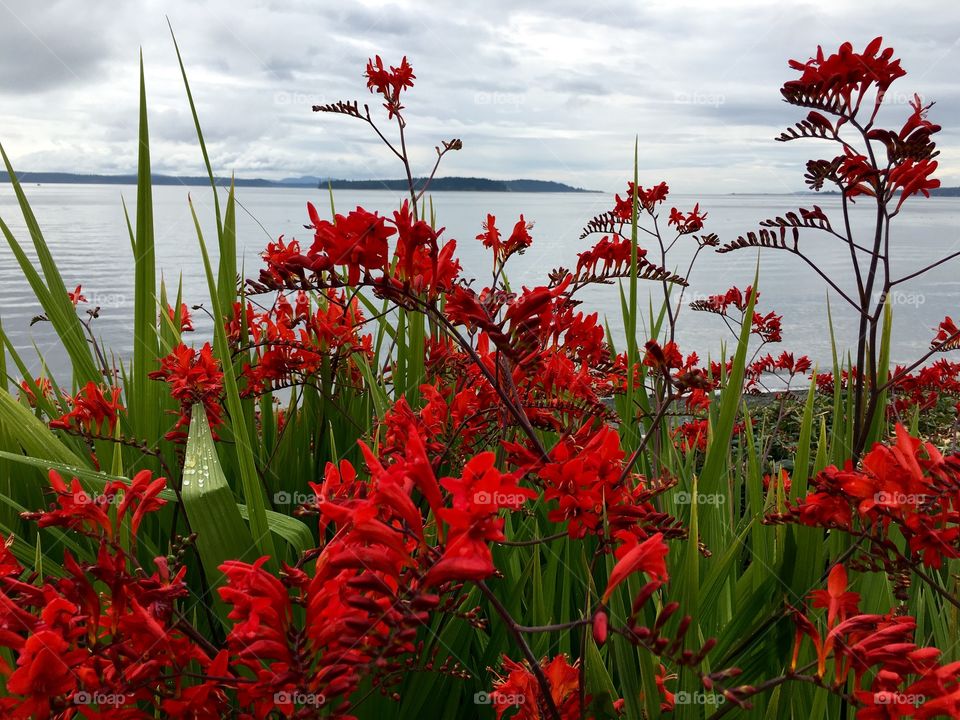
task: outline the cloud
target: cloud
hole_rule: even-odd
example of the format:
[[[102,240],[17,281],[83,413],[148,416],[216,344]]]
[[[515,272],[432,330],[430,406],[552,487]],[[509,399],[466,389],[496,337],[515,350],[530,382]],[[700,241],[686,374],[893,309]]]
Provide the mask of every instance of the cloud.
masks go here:
[[[31,95],[67,86],[77,87],[98,82],[102,77],[102,70],[111,53],[109,37],[100,32],[104,16],[94,8],[69,20],[69,13],[78,9],[76,5],[66,2],[42,3],[5,0],[0,5],[0,93],[8,95]]]
[[[397,176],[399,168],[362,122],[311,113],[311,104],[354,98],[380,108],[361,78],[366,59],[375,53],[394,63],[406,53],[418,76],[408,99],[410,148],[425,172],[440,139],[462,137],[466,147],[443,168],[447,174],[553,179],[608,190],[619,189],[630,172],[634,136],[640,138],[642,174],[686,192],[802,189],[803,160],[820,149],[776,143],[772,138],[803,115],[781,102],[777,88],[790,75],[785,63],[850,40],[860,47],[880,32],[897,51],[910,74],[897,85],[903,99],[916,90],[937,102],[932,115],[944,126],[940,175],[945,184],[960,184],[960,128],[949,125],[960,113],[960,87],[953,73],[960,50],[960,7],[951,0],[929,2],[922,14],[893,0],[872,3],[869,32],[864,30],[863,5],[856,0],[779,4],[750,0],[649,3],[490,0],[480,5],[423,0],[318,2],[259,0],[147,0],[137,5],[78,0],[42,4],[26,0],[0,0],[0,138],[20,169],[131,172],[136,166],[138,55],[142,47],[145,60],[154,164],[159,172],[199,174],[202,163],[166,23],[168,15],[177,33],[211,156],[218,172],[278,178],[302,174],[354,177]],[[894,125],[903,109],[901,102],[886,109]]]

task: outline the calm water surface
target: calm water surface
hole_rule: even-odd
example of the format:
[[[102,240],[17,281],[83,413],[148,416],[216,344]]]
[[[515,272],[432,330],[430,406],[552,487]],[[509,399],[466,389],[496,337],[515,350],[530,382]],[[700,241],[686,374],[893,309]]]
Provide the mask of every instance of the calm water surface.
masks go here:
[[[124,358],[132,352],[133,260],[120,197],[124,197],[133,216],[135,199],[134,187],[55,184],[25,188],[53,255],[69,288],[81,283],[87,300],[102,307],[94,326],[106,345]],[[439,225],[446,227],[444,237],[456,239],[465,275],[484,279],[489,274],[489,257],[475,238],[488,212],[496,215],[501,229],[508,231],[521,213],[533,223],[534,246],[507,266],[513,286],[541,284],[550,269],[575,266],[577,254],[591,244],[578,238],[585,221],[612,206],[612,196],[598,194],[438,193],[434,199]],[[762,253],[759,311],[775,310],[783,315],[783,342],[778,348],[806,354],[825,367],[830,365],[830,345],[826,306],[827,286],[798,258],[780,250]],[[173,296],[182,277],[185,301],[191,305],[205,303],[208,296],[196,235],[186,199],[192,195],[209,244],[216,245],[211,189],[164,186],[153,189],[158,269]],[[238,190],[238,243],[248,277],[255,277],[261,265],[259,253],[269,239],[281,235],[308,240],[311,234],[304,230],[307,200],[327,208],[327,193],[308,189],[242,188]],[[899,288],[894,309],[893,360],[911,361],[924,351],[944,314],[960,315],[960,262],[955,261]],[[896,222],[893,238],[894,275],[905,275],[960,247],[960,198],[912,199]],[[53,372],[62,372],[68,365],[51,326],[29,323],[41,310],[5,241],[0,244],[0,315],[5,330],[35,375],[40,369],[37,348]],[[697,200],[709,214],[707,227],[725,242],[755,227],[759,220],[817,201],[839,224],[838,197],[743,196],[671,196],[672,204],[687,210]],[[703,252],[690,278],[687,297],[717,293],[735,284],[742,287],[752,282],[758,253],[742,250],[726,255]],[[717,356],[721,341],[731,339],[721,321],[713,315],[684,311],[678,335],[682,350]],[[823,269],[849,288],[852,280],[846,246],[825,234],[809,231],[801,240]],[[336,195],[338,212],[360,205],[387,214],[400,205],[402,194],[386,191],[339,191]],[[607,316],[614,334],[622,338],[617,287],[601,286],[584,293],[585,306]],[[0,184],[0,215],[23,245],[31,245],[9,184]],[[839,345],[852,348],[857,322],[852,312],[835,293],[830,299]],[[682,237],[672,254],[671,268],[684,274],[696,243]],[[210,322],[200,311],[194,313],[198,339],[210,335]],[[641,291],[657,293],[660,287],[650,284]],[[868,211],[854,219],[867,225]]]

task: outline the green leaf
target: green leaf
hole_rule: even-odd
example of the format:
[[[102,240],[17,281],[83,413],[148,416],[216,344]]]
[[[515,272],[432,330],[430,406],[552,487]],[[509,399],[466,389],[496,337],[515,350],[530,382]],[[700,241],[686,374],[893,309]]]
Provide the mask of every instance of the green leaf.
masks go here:
[[[242,518],[231,489],[223,473],[203,406],[199,403],[193,406],[182,474],[181,498],[192,532],[197,534],[196,542],[206,578],[213,589],[221,585],[224,577],[218,567],[227,560],[253,561],[259,557],[259,551],[249,528]]]
[[[225,399],[233,435],[242,493],[249,512],[251,531],[259,553],[271,557],[268,566],[272,569],[278,568],[278,560],[266,520],[266,498],[255,463],[255,459],[244,419],[244,414],[224,325],[224,316],[220,306],[219,296],[203,234],[191,200],[190,208],[196,229],[209,289],[214,327],[215,344],[215,354],[220,361],[223,372]]]
[[[70,465],[82,466],[86,463],[58,439],[52,431],[26,407],[15,400],[6,390],[0,392],[0,424],[16,446],[29,456],[64,463]]]

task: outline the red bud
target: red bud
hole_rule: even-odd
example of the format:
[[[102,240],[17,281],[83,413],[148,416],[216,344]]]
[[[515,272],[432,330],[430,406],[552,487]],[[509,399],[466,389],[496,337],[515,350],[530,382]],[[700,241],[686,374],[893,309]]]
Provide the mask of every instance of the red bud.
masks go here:
[[[606,642],[608,634],[608,617],[605,611],[600,610],[595,613],[593,620],[593,636],[596,643],[601,646]]]

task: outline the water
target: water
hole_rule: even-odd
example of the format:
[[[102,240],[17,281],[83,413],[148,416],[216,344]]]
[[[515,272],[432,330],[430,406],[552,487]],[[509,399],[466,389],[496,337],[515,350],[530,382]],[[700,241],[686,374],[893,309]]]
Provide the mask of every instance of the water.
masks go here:
[[[121,202],[125,197],[132,218],[135,212],[134,187],[55,184],[25,188],[32,206],[68,288],[82,283],[84,297],[102,308],[94,330],[119,357],[129,358],[132,352],[133,260]],[[597,194],[438,193],[434,199],[439,225],[447,227],[443,237],[456,238],[465,276],[488,278],[490,257],[475,239],[488,212],[496,215],[501,230],[508,233],[521,213],[533,223],[534,244],[526,254],[512,259],[507,271],[513,286],[542,284],[548,271],[559,266],[575,268],[577,256],[591,241],[578,239],[585,221],[612,206],[612,196]],[[768,250],[761,253],[760,311],[774,310],[783,315],[783,343],[767,348],[806,354],[823,367],[831,365],[825,284],[801,259],[783,251]],[[205,303],[209,297],[187,195],[193,198],[208,244],[215,253],[215,227],[210,188],[162,186],[154,189],[157,264],[172,297],[181,278],[186,302],[190,305]],[[312,200],[324,213],[328,206],[327,193],[308,189],[242,188],[238,190],[238,244],[248,278],[256,276],[262,264],[258,254],[269,239],[281,235],[308,240],[305,204]],[[925,351],[941,318],[960,315],[959,259],[899,288],[895,299],[892,359],[910,362]],[[893,227],[894,276],[905,275],[959,248],[960,198],[917,199],[909,201]],[[64,352],[48,323],[29,324],[42,311],[6,243],[0,243],[0,315],[6,332],[34,375],[41,371],[37,349],[53,372],[62,373],[67,366]],[[839,224],[838,197],[741,196],[670,197],[663,220],[672,204],[687,210],[698,200],[709,214],[707,228],[728,242],[764,218],[816,202]],[[732,285],[745,286],[752,282],[758,253],[747,249],[724,255],[703,251],[691,276],[687,299],[720,292]],[[684,309],[677,338],[683,350],[717,357],[721,341],[733,339],[719,317]],[[810,230],[800,240],[822,269],[847,290],[852,283],[847,246],[825,234]],[[335,194],[338,212],[360,206],[387,214],[400,205],[403,194],[385,191],[340,191]],[[622,337],[617,286],[598,286],[583,292],[584,307],[607,316],[615,336]],[[855,347],[856,316],[835,292],[830,298],[835,328],[841,349]],[[0,215],[24,247],[31,244],[9,184],[0,184]],[[681,238],[671,256],[670,267],[684,274],[696,244],[691,238]],[[211,324],[202,311],[195,311],[196,340],[210,336]],[[640,293],[658,298],[659,285],[642,284]],[[869,221],[865,206],[854,222]]]

